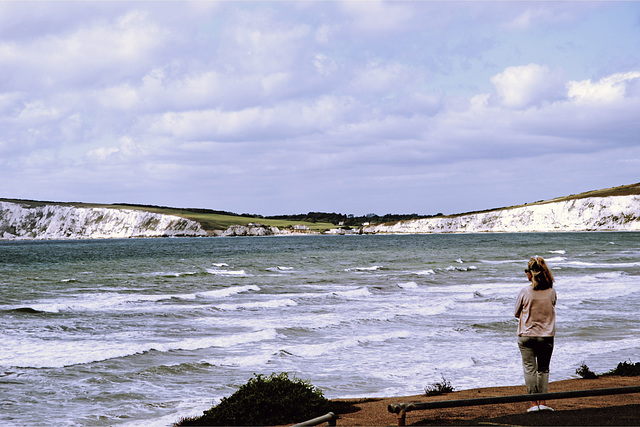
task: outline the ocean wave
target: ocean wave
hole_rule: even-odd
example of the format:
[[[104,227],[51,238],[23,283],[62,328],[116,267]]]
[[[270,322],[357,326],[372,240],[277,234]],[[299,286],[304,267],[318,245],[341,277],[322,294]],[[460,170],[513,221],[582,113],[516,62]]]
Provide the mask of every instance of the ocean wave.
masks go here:
[[[0,343],[0,366],[9,366],[25,368],[54,368],[85,364],[119,358],[152,351],[166,352],[178,350],[195,350],[216,347],[222,347],[226,348],[248,343],[271,340],[277,336],[276,330],[271,328],[258,331],[232,335],[196,337],[176,341],[158,342],[140,342],[134,337],[123,335],[106,336],[99,339],[92,337],[87,337],[81,340],[58,340],[54,341],[31,338],[3,337]]]
[[[44,314],[48,312],[44,311],[38,310],[32,307],[19,307],[17,308],[12,308],[0,309],[0,312],[14,313],[31,314]]]
[[[477,267],[475,266],[461,267],[451,265],[447,267],[443,270],[448,271],[459,271],[464,272],[468,271],[477,270]]]
[[[547,252],[550,252],[548,253],[562,254],[566,254],[566,251],[564,250],[551,250]]]
[[[416,289],[418,288],[418,284],[417,283],[412,281],[412,282],[399,283],[397,284],[400,288],[407,289]]]
[[[480,263],[491,264],[499,265],[504,264],[518,264],[525,263],[526,265],[527,260],[525,259],[519,259],[515,260],[511,259],[513,260],[479,260]]]
[[[156,273],[156,275],[167,278],[170,277],[174,277],[176,278],[188,276],[194,276],[202,274],[206,274],[208,273],[200,272],[196,272],[190,271],[188,272],[164,272]]]
[[[420,305],[416,304],[408,305],[404,306],[405,309],[400,313],[406,315],[421,316],[431,316],[441,314],[446,312],[450,308],[454,301],[452,300],[448,300],[435,303],[431,303],[427,305]]]
[[[253,291],[259,292],[262,289],[258,286],[254,285],[248,285],[244,286],[233,286],[215,290],[201,292],[194,294],[203,298],[215,298],[226,297],[241,293]]]
[[[545,258],[545,261],[550,263],[559,262],[565,261],[567,258],[563,257],[553,257],[549,258]]]
[[[348,268],[343,271],[349,272],[352,271],[377,271],[383,269],[383,266],[373,265],[375,266],[365,267],[360,267]]]
[[[356,347],[371,343],[376,343],[396,340],[409,337],[410,335],[409,331],[398,331],[394,332],[381,334],[375,334],[345,338],[324,343],[312,344],[304,344],[293,346],[287,346],[282,349],[293,355],[301,357],[316,357],[328,354],[333,354],[337,351]]]
[[[251,302],[232,304],[220,304],[215,307],[223,310],[239,310],[246,309],[244,310],[259,309],[265,309],[280,308],[294,306],[298,305],[294,300],[290,299],[276,299],[272,300],[255,302]]]
[[[432,269],[428,269],[430,270],[424,270],[415,272],[414,274],[419,275],[433,275],[437,273]]]
[[[108,311],[117,310],[121,311],[138,310],[142,308],[136,304],[141,303],[155,303],[174,299],[185,300],[195,300],[199,298],[214,299],[229,297],[241,293],[262,290],[257,285],[247,285],[245,286],[233,286],[215,290],[194,293],[176,294],[125,294],[110,292],[98,294],[84,294],[72,297],[26,303],[21,307],[5,307],[4,310],[20,310],[27,313],[30,309],[33,313],[50,313],[96,311]],[[158,307],[153,307],[154,312]]]
[[[563,263],[563,266],[575,267],[594,268],[617,268],[638,267],[640,266],[640,262],[609,263],[588,262],[580,261],[570,261]]]
[[[243,270],[226,270],[210,269],[206,269],[206,271],[210,274],[222,276],[247,276],[247,273]]]
[[[372,296],[372,293],[366,287],[362,287],[357,289],[342,291],[334,291],[332,294],[336,296],[348,298],[354,298],[367,297]]]

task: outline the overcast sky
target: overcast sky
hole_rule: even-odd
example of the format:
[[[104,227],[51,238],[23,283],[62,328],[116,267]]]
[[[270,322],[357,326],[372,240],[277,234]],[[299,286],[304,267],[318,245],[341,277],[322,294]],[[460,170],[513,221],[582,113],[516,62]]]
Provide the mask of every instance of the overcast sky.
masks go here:
[[[523,203],[595,189],[640,182],[640,2],[426,2],[380,1],[140,2],[0,2],[0,197],[43,200],[109,203],[125,202],[184,207],[197,207],[267,215],[319,211],[349,213],[456,213]]]

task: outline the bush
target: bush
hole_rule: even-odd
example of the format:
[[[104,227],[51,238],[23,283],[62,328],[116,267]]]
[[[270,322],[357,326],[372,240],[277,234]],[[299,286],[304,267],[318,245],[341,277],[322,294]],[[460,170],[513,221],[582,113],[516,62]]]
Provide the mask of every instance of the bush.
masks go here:
[[[591,371],[584,361],[583,361],[580,366],[576,370],[576,374],[580,375],[582,378],[587,379],[595,379],[599,377],[595,374],[595,373]]]
[[[309,382],[296,379],[290,380],[287,373],[273,374],[268,377],[261,375],[256,375],[229,397],[224,399],[216,406],[204,412],[202,417],[181,420],[176,426],[210,425],[222,426],[256,426],[289,424],[305,421],[325,414],[330,411],[330,402],[325,398],[320,390],[312,386]]]
[[[640,362],[632,363],[631,361],[627,362],[625,361],[618,364],[616,368],[603,375],[633,376],[640,376]]]
[[[449,382],[443,376],[441,382],[437,382],[425,388],[425,394],[428,396],[435,396],[444,394],[449,393],[455,391],[455,390]]]

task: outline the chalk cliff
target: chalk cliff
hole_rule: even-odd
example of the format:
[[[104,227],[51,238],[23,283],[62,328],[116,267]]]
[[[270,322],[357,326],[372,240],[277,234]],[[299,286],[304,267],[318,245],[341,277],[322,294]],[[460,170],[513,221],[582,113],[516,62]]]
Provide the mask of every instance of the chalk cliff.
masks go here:
[[[189,236],[257,236],[303,234],[317,234],[308,230],[293,230],[258,224],[232,225],[226,230],[206,230],[197,222],[177,216],[149,212],[142,210],[97,207],[93,208],[51,204],[37,206],[27,203],[0,201],[0,239],[76,239]],[[403,221],[391,224],[368,225],[361,228],[349,230],[349,234],[367,234],[390,233],[404,234],[437,233],[518,232],[591,231],[640,231],[640,195],[630,195],[578,198],[540,203],[481,212]],[[327,234],[334,234],[342,230],[328,230]]]
[[[32,206],[25,204],[6,202],[0,201],[0,239],[70,239],[156,237],[187,236],[206,236],[207,234],[198,223],[178,216],[160,214],[130,209],[98,208],[87,208],[56,205]]]
[[[640,196],[636,195],[626,196],[592,197],[529,205],[484,212],[404,221],[393,224],[373,225],[363,227],[363,233],[466,233],[489,232],[543,232],[566,231],[640,231]]]

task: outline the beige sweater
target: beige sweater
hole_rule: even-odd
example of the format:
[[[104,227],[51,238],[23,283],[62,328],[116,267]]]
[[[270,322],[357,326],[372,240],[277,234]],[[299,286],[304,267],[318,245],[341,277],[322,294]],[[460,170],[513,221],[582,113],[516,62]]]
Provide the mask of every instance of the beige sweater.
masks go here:
[[[543,290],[533,290],[533,286],[529,285],[521,289],[518,295],[515,306],[515,317],[519,319],[517,335],[520,336],[543,337],[551,337],[555,335],[555,306],[557,299],[556,292],[554,288]]]

